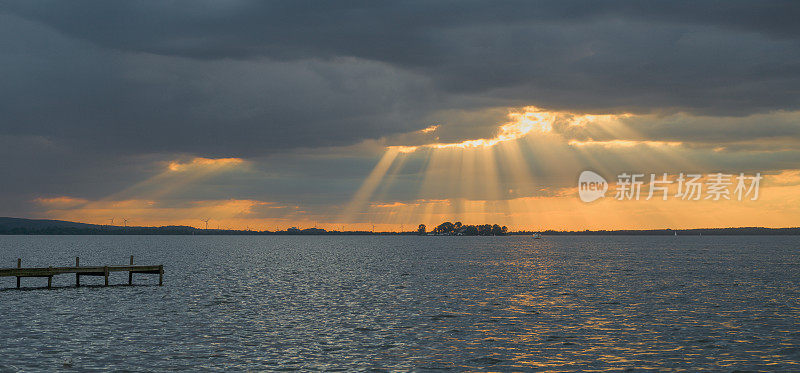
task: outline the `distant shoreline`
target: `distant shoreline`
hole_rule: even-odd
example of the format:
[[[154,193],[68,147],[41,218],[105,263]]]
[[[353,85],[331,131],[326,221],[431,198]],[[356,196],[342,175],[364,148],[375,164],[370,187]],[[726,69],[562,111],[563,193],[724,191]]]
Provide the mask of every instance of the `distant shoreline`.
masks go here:
[[[299,229],[279,231],[265,231],[214,229],[202,229],[184,226],[142,227],[130,227],[98,225],[65,221],[0,217],[0,235],[221,235],[281,235],[286,236],[309,235],[358,236],[376,235],[385,236],[418,236],[418,232],[382,232],[360,231],[329,231],[317,228]],[[597,236],[672,236],[676,235],[680,236],[721,235],[729,236],[758,235],[800,235],[800,227],[778,228],[750,227],[728,228],[664,229],[646,229],[564,231],[549,230],[539,231],[510,231],[505,235],[514,236],[523,236],[538,233],[544,236],[555,236],[559,235],[572,236],[588,235]]]

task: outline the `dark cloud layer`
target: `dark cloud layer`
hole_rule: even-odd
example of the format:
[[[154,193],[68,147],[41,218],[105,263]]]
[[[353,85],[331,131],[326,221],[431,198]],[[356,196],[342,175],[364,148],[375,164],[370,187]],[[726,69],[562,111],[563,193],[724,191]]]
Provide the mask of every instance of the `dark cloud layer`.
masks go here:
[[[91,148],[135,152],[184,152],[209,155],[258,155],[291,148],[339,145],[425,128],[437,112],[464,107],[531,105],[596,112],[631,111],[635,112],[680,111],[716,115],[740,115],[777,109],[797,109],[800,75],[800,27],[793,17],[800,14],[800,5],[794,2],[593,2],[483,2],[479,1],[367,2],[242,1],[202,2],[13,1],[2,3],[4,86],[1,92],[5,132],[17,135],[41,135]]]
[[[464,94],[490,93],[494,98],[554,107],[600,111],[682,110],[707,113],[738,114],[798,106],[795,88],[800,77],[800,27],[795,19],[800,13],[800,4],[790,1],[682,1],[646,3],[635,1],[512,1],[499,3],[486,1],[338,2],[275,1],[181,2],[28,1],[11,3],[9,12],[51,26],[64,34],[110,49],[212,60],[268,58],[285,61],[347,57],[378,61],[431,78],[444,92]]]
[[[264,154],[302,146],[314,147],[349,144],[364,138],[375,138],[408,128],[407,123],[419,122],[418,113],[425,110],[430,92],[420,78],[383,64],[364,60],[341,59],[326,62],[309,60],[294,63],[254,60],[201,61],[176,57],[108,50],[61,36],[33,24],[6,16],[0,26],[6,47],[0,58],[5,68],[2,73],[4,84],[0,92],[0,110],[4,113],[3,126],[4,133],[18,135],[39,135],[104,152],[186,152],[211,156]]]
[[[735,143],[759,136],[799,137],[795,117],[780,117],[768,124],[753,115],[800,110],[800,3],[793,1],[680,1],[658,2],[622,1],[362,1],[340,2],[283,1],[88,1],[22,0],[0,2],[0,113],[0,140],[12,145],[4,152],[20,160],[7,165],[3,172],[21,181],[2,198],[9,203],[19,195],[78,191],[100,195],[116,188],[114,183],[81,187],[103,170],[125,181],[157,171],[136,169],[134,160],[167,158],[179,154],[186,156],[256,158],[306,149],[357,144],[364,140],[406,134],[440,123],[439,141],[452,142],[491,135],[507,107],[534,106],[574,112],[605,113],[624,112],[686,115],[679,123],[635,123],[643,141],[695,138],[704,143]],[[73,182],[62,188],[43,181],[42,172]],[[350,189],[357,177],[342,183],[340,195]],[[344,174],[366,164],[371,160],[358,160]],[[579,140],[591,134],[568,133]],[[294,180],[320,180],[299,175]],[[284,182],[287,194],[293,182]]]

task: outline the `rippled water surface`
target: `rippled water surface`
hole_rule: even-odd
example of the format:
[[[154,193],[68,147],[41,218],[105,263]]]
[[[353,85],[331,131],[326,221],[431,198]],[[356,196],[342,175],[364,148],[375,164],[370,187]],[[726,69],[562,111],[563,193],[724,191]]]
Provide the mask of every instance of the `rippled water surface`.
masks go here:
[[[739,370],[800,371],[800,237],[547,237],[539,241],[526,237],[356,237],[310,236],[301,237],[141,236],[0,236],[0,266],[12,268],[21,257],[25,266],[71,265],[79,255],[82,265],[126,264],[130,254],[141,264],[165,264],[164,287],[157,287],[157,275],[136,275],[135,286],[102,286],[102,277],[83,277],[81,288],[74,288],[74,275],[54,277],[54,290],[42,289],[47,279],[22,279],[23,290],[15,290],[15,278],[0,278],[0,371],[35,370],[369,370],[426,370],[565,371],[645,369],[734,371]],[[111,284],[127,284],[127,273],[112,274]]]

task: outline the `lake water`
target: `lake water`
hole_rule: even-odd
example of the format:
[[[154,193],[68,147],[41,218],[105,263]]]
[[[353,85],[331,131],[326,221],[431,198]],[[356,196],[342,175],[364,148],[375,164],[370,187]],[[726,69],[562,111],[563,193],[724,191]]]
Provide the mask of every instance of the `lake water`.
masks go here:
[[[47,279],[22,279],[23,290],[15,290],[15,278],[0,278],[0,371],[63,370],[209,370],[213,371],[268,370],[427,370],[432,369],[509,371],[662,370],[745,370],[800,371],[800,237],[547,237],[536,241],[529,237],[139,236],[0,236],[0,267],[14,267],[19,256],[25,266],[72,265],[78,255],[82,265],[126,264],[131,254],[139,264],[165,264],[164,287],[157,287],[158,275],[136,275],[133,286],[74,286],[74,275],[55,276],[53,290],[42,289]],[[127,284],[126,272],[111,275],[111,284]],[[84,277],[81,285],[102,285],[103,277]]]

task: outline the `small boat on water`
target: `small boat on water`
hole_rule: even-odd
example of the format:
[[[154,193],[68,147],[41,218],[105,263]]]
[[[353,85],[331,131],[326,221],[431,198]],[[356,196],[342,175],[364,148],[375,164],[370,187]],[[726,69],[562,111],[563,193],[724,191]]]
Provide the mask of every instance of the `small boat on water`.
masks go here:
[[[533,238],[536,239],[542,239],[542,237],[540,233],[535,233],[534,235],[533,233]]]

